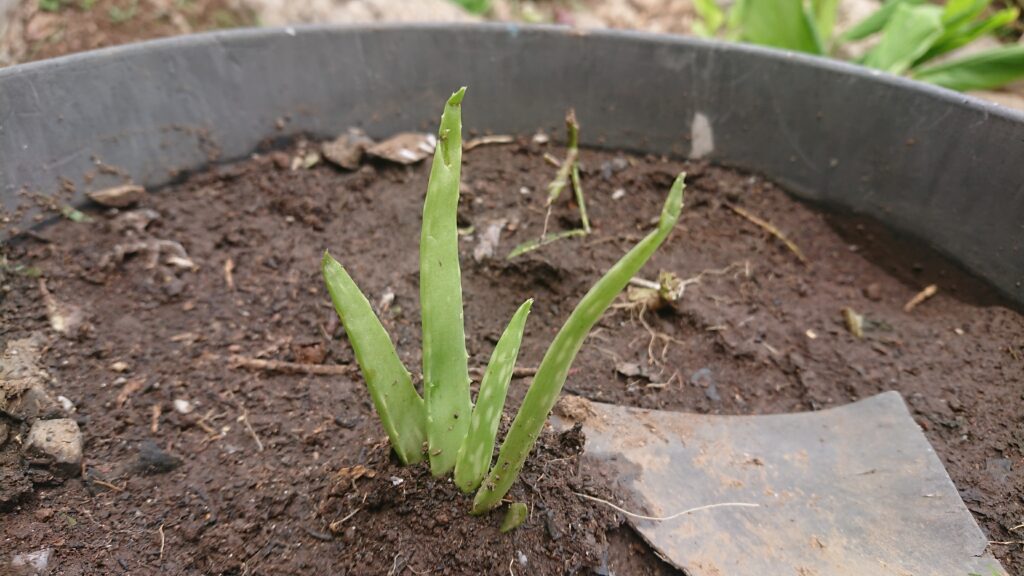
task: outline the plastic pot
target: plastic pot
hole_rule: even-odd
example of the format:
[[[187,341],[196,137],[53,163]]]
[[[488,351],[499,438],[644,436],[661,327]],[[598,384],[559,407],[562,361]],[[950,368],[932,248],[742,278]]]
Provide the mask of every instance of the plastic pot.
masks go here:
[[[429,128],[435,120],[437,104],[457,86],[468,85],[474,96],[466,101],[468,128],[526,134],[540,126],[557,127],[566,108],[573,105],[587,122],[584,144],[697,157],[763,173],[799,196],[848,211],[869,215],[898,231],[920,238],[987,280],[1018,303],[1024,303],[1024,182],[1019,160],[1024,156],[1024,115],[959,94],[833,61],[751,47],[637,33],[587,32],[509,25],[475,26],[437,25],[260,29],[187,36],[87,53],[0,70],[0,179],[6,238],[35,221],[36,208],[23,192],[56,193],[65,179],[79,191],[104,185],[100,163],[123,172],[147,187],[158,187],[211,162],[242,158],[265,139],[303,133],[329,137],[355,124],[378,136],[410,128]]]

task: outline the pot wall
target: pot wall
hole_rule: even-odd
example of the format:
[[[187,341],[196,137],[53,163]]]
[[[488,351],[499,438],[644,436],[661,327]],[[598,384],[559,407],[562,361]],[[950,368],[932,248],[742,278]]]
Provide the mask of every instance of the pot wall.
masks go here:
[[[932,245],[990,281],[1019,304],[1024,302],[1024,115],[962,95],[837,62],[752,47],[638,33],[573,31],[508,25],[473,26],[439,25],[260,29],[187,36],[87,53],[0,70],[0,196],[9,219],[2,233],[4,238],[32,223],[36,210],[23,191],[56,194],[64,178],[81,191],[122,182],[99,164],[121,172],[151,188],[211,162],[242,158],[267,138],[305,133],[328,138],[355,124],[380,137],[411,127],[433,131],[441,102],[459,85],[470,86],[464,110],[468,129],[527,134],[542,126],[559,135],[565,108],[576,107],[586,144],[667,154],[699,156],[765,174],[801,197],[871,216]]]

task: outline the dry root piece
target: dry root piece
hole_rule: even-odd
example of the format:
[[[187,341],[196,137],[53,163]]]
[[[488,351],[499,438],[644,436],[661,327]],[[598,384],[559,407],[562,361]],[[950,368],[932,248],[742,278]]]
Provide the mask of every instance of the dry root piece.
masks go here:
[[[937,285],[933,284],[923,289],[908,301],[904,306],[904,311],[908,313],[925,301],[935,295],[938,291]]]
[[[656,282],[637,277],[630,280],[630,286],[627,291],[628,304],[622,307],[651,310],[656,311],[668,306],[675,305],[683,296],[687,287],[699,283],[706,276],[721,276],[741,269],[745,270],[746,277],[750,277],[750,269],[749,262],[737,262],[720,269],[711,269],[705,270],[690,278],[680,279],[673,272],[660,271]]]
[[[633,305],[647,310],[656,311],[668,306],[672,305],[680,299],[685,289],[684,281],[680,280],[674,273],[660,270],[657,283],[640,278],[634,278],[630,280],[630,285],[627,290],[627,300]]]
[[[182,245],[176,241],[157,239],[148,239],[118,244],[100,259],[100,268],[107,268],[112,265],[120,264],[126,256],[139,253],[145,254],[147,258],[145,266],[148,269],[154,269],[160,262],[161,255],[165,256],[164,260],[167,264],[184,269],[194,270],[198,267],[190,258]]]

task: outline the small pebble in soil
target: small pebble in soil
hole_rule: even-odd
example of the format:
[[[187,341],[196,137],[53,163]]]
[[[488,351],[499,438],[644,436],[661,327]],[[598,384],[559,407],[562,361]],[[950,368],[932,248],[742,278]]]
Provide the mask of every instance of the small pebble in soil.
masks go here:
[[[562,538],[563,532],[559,526],[553,510],[547,510],[544,517],[545,527],[550,537],[553,541],[557,541]]]
[[[73,414],[76,410],[74,403],[68,398],[62,395],[57,397],[57,401],[65,412],[69,414]]]
[[[14,555],[11,560],[10,565],[13,574],[17,575],[34,576],[40,576],[49,572],[49,565],[54,552],[53,548],[45,548],[38,550]]]
[[[24,448],[25,454],[32,459],[46,463],[50,471],[61,476],[68,477],[75,475],[80,471],[82,459],[82,434],[76,421],[68,419],[56,419],[52,420],[37,420],[30,429]]]
[[[872,283],[864,288],[863,292],[866,298],[873,301],[881,301],[881,286],[877,283]]]
[[[160,448],[157,444],[150,440],[144,440],[140,446],[139,451],[133,467],[134,471],[143,475],[152,475],[166,473],[175,469],[181,465],[181,460]]]

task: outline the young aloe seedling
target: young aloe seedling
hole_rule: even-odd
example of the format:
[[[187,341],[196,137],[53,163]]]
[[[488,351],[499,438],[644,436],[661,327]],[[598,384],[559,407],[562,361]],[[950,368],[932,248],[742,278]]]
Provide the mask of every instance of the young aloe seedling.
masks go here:
[[[471,402],[464,328],[456,220],[461,166],[461,105],[464,87],[450,97],[443,112],[424,206],[420,251],[420,279],[423,345],[423,397],[418,394],[387,333],[368,302],[345,269],[326,252],[321,265],[331,299],[347,333],[377,411],[394,450],[405,465],[429,459],[432,472],[438,476],[454,471],[454,482],[466,493],[477,490],[472,513],[483,513],[498,505],[517,477],[563,387],[571,365],[587,335],[617,295],[668,236],[679,217],[682,204],[684,174],[679,176],[671,189],[657,228],[613,266],[582,299],[550,346],[499,453],[497,464],[491,467],[496,436],[510,382],[533,300],[528,300],[519,307],[495,347],[483,377],[475,408]],[[503,529],[512,529],[525,517],[523,504],[514,507]]]

